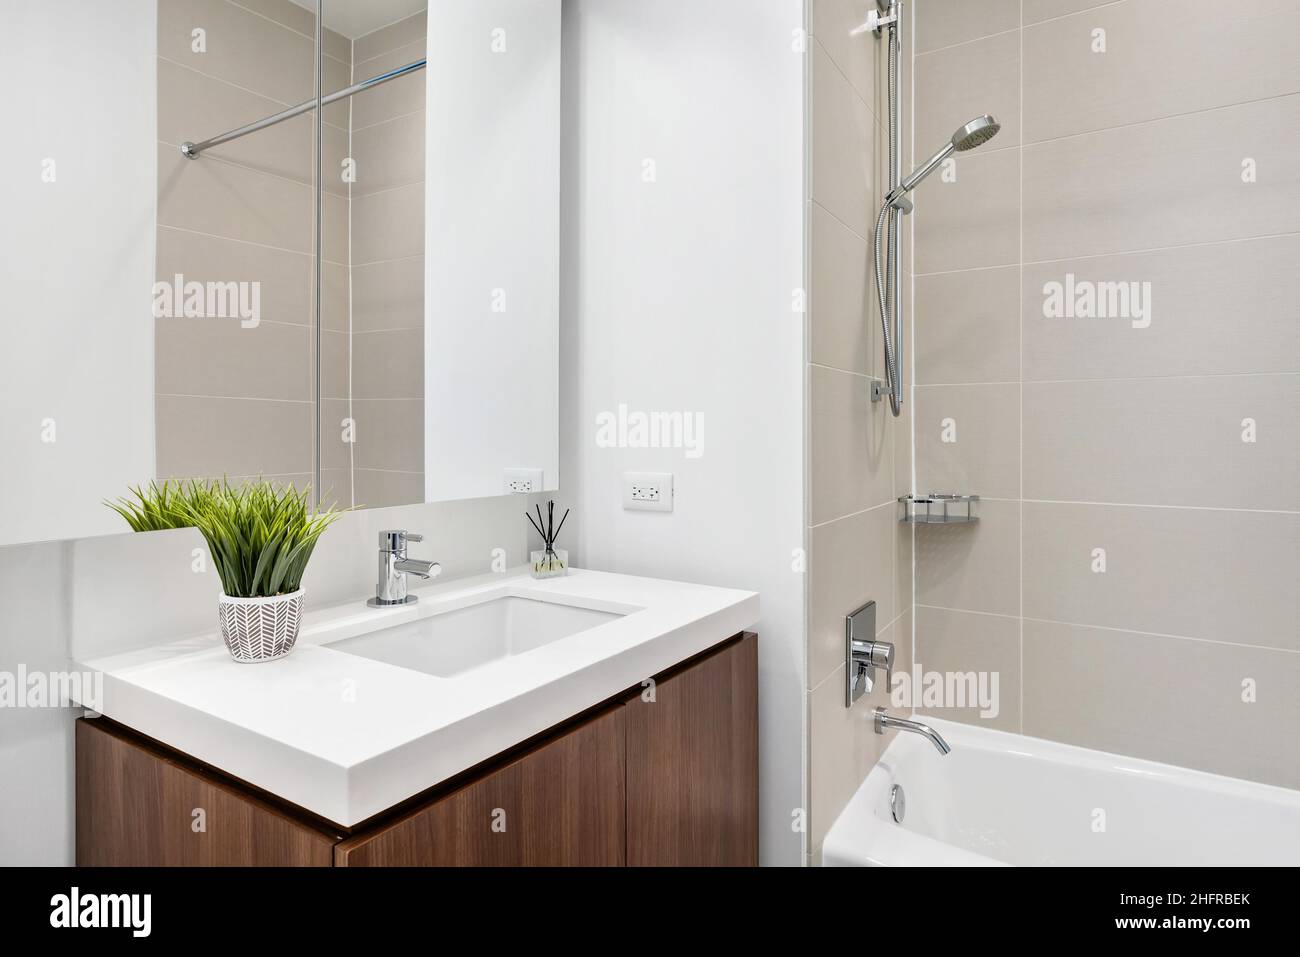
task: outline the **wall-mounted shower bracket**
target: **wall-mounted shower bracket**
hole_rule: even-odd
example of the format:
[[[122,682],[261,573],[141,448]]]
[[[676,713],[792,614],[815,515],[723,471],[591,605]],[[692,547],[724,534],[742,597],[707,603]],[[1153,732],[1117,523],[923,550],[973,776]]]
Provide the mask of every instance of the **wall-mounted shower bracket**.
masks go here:
[[[898,21],[898,14],[887,12],[895,7],[893,0],[877,0],[879,11],[869,11],[866,21],[858,27],[853,29],[850,35],[856,36],[869,32],[873,32],[879,35],[884,27]]]
[[[910,199],[908,191],[900,186],[891,191],[886,198],[888,204],[905,215],[911,214],[915,206]]]

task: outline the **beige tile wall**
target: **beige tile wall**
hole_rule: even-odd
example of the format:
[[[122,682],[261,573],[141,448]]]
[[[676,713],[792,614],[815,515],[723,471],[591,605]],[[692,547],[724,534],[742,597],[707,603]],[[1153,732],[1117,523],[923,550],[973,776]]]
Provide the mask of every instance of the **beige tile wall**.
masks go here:
[[[159,150],[157,278],[166,283],[179,273],[188,281],[259,282],[260,323],[247,329],[236,319],[157,319],[155,324],[157,461],[159,476],[246,479],[260,476],[307,485],[312,467],[312,362],[314,118],[305,115],[215,149],[193,162],[180,156],[178,146],[253,121],[309,98],[313,89],[313,17],[289,0],[171,0],[158,6],[158,124]],[[325,250],[334,268],[327,271],[326,326],[341,323],[347,295],[346,217],[326,216]],[[326,88],[348,84],[350,43],[326,30]],[[347,144],[347,112],[335,107],[326,116],[327,161],[335,170]],[[343,185],[334,176],[327,180],[331,208],[342,201]],[[196,51],[195,30],[200,30],[206,49]]]
[[[1300,4],[1255,0],[1227,11],[1208,0],[917,0],[917,150],[927,152],[972,114],[993,111],[1005,125],[996,140],[957,159],[955,183],[932,178],[917,196],[915,403],[918,482],[922,490],[975,492],[987,496],[978,527],[917,529],[916,653],[924,670],[999,671],[1002,706],[994,719],[955,709],[937,711],[945,717],[1300,788],[1300,753],[1291,730],[1300,723],[1300,270]],[[1044,286],[1069,274],[1079,283],[1150,283],[1150,320],[1044,318]],[[956,443],[942,441],[947,419],[956,424]],[[1097,30],[1105,31],[1106,53],[1092,51]],[[1255,422],[1256,442],[1242,441],[1247,419]]]
[[[179,155],[178,144],[241,125],[308,98],[312,92],[313,16],[289,0],[171,0],[159,7],[159,149],[158,278],[260,282],[262,323],[250,330],[235,320],[159,320],[156,327],[159,472],[165,476],[307,476],[312,468],[313,118],[307,115],[241,139],[190,162]],[[324,170],[321,448],[325,497],[345,505],[387,506],[423,501],[423,277],[424,77],[417,73],[326,109]],[[419,14],[352,41],[325,30],[325,89],[337,89],[424,55],[425,15]],[[356,182],[345,182],[341,165],[348,156],[356,162]],[[204,30],[206,51],[193,50],[194,30]],[[346,442],[348,420],[356,425]]]
[[[809,58],[811,130],[809,227],[808,468],[808,623],[807,676],[809,860],[818,863],[825,833],[891,739],[875,735],[869,715],[875,706],[888,703],[884,685],[850,709],[845,708],[844,616],[867,600],[877,601],[877,636],[896,644],[899,662],[911,661],[911,533],[898,526],[895,499],[910,486],[909,418],[892,419],[886,402],[870,402],[871,381],[885,374],[869,242],[887,174],[887,60],[883,42],[871,35],[851,37],[849,31],[863,23],[876,0],[814,0]]]
[[[372,507],[424,501],[424,269],[424,74],[416,72],[352,99],[351,154],[356,163],[357,179],[351,186],[352,292],[351,359],[351,414],[357,425],[357,441],[352,450],[356,503]],[[354,40],[353,79],[357,82],[425,55],[426,15],[421,13]]]

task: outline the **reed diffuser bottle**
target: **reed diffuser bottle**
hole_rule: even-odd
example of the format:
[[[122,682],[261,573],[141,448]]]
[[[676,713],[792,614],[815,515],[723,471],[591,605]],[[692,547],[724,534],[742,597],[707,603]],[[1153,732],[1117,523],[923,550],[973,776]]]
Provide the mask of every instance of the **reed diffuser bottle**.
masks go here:
[[[568,559],[567,550],[555,548],[555,542],[569,514],[567,508],[557,527],[554,521],[554,501],[549,501],[547,513],[544,520],[539,506],[535,506],[537,513],[537,521],[526,511],[525,516],[543,540],[544,548],[530,552],[530,573],[534,579],[544,579],[563,576],[567,573]]]

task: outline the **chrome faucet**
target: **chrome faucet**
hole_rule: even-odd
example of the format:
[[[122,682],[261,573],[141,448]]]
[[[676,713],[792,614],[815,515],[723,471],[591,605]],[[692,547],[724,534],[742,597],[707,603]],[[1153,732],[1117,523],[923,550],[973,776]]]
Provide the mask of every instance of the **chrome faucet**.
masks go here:
[[[917,733],[926,737],[940,753],[945,755],[949,753],[951,748],[939,733],[929,726],[925,724],[911,720],[888,715],[883,707],[877,707],[874,712],[874,729],[877,734],[883,735],[887,730],[894,729]]]
[[[409,558],[407,554],[408,542],[423,542],[423,536],[402,530],[387,530],[379,533],[378,573],[375,596],[366,602],[371,607],[390,607],[412,604],[418,601],[418,596],[408,594],[407,574],[412,574],[422,579],[431,579],[440,572],[440,565],[435,562]]]

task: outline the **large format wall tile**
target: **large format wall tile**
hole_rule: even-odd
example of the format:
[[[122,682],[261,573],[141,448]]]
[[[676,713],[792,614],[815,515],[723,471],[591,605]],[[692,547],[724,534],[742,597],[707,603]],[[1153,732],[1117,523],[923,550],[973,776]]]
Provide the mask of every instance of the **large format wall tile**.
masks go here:
[[[874,732],[873,714],[875,707],[890,707],[889,691],[882,672],[873,692],[861,698],[849,709],[845,704],[845,673],[843,663],[808,694],[809,774],[811,797],[809,812],[809,847],[819,846],[834,821],[898,732],[893,731],[880,736]],[[908,662],[912,659],[909,616],[905,616],[893,627],[885,630],[881,639],[895,643],[897,662]]]
[[[913,216],[917,275],[1017,263],[1020,255],[1019,222],[1019,204],[1020,150],[1011,149],[988,152],[972,151],[950,158],[956,172],[955,182],[945,181],[943,169],[936,171],[914,194],[916,208]]]
[[[404,328],[423,328],[425,320],[424,305],[424,257],[415,257],[406,259],[392,260],[361,266],[354,266],[352,270],[352,321],[354,332],[364,332]]]
[[[980,148],[982,152],[1016,146],[1020,144],[1020,31],[1011,31],[918,56],[915,65],[915,93],[918,106],[915,128],[916,146],[922,156],[930,155],[948,141],[956,129],[974,117],[987,113],[993,115],[1002,126],[995,138]]]
[[[975,525],[917,526],[915,536],[916,562],[916,600],[918,604],[1012,616],[1020,614],[1020,502],[984,501],[979,504],[981,521]]]
[[[984,0],[974,3],[969,0],[915,0],[916,49],[919,54],[1015,29],[1020,25],[1020,0]]]
[[[1020,271],[1017,265],[920,276],[915,279],[916,380],[922,384],[1017,382],[1020,376]]]
[[[167,0],[158,5],[158,55],[289,105],[303,101],[312,95],[314,40],[225,0]],[[195,51],[194,30],[204,30],[205,50]]]
[[[873,345],[880,337],[878,308],[871,265],[872,246],[819,205],[813,202],[810,215],[811,236],[810,269],[811,284],[809,329],[811,361],[821,365],[869,375],[873,372]]]
[[[158,282],[174,284],[176,275],[181,275],[186,282],[258,283],[258,309],[262,320],[307,325],[311,324],[311,259],[306,255],[160,225],[157,231],[156,261]]]
[[[357,333],[352,336],[352,393],[355,398],[376,399],[422,399],[424,391],[424,328],[414,328],[370,333]]]
[[[157,134],[160,141],[176,148],[184,141],[197,141],[263,118],[285,109],[280,102],[159,57],[157,63],[158,77]],[[214,157],[309,184],[314,180],[312,117],[304,115],[214,148],[202,158]]]
[[[355,468],[353,478],[355,503],[358,507],[373,508],[425,502],[425,481],[423,472],[407,472],[385,471]]]
[[[226,475],[280,475],[310,472],[312,465],[312,405],[308,402],[158,396],[156,406],[156,429],[159,437],[157,467],[159,477],[216,477]]]
[[[424,449],[423,436],[424,402],[422,398],[390,400],[354,399],[351,408],[356,424],[355,463],[357,468],[413,472],[421,472],[424,467]]]
[[[1004,132],[985,149],[957,159],[955,185],[935,176],[916,195],[916,467],[918,491],[980,492],[983,520],[975,529],[914,529],[918,655],[927,669],[971,669],[999,659],[1015,675],[1023,652],[1024,733],[1296,787],[1300,782],[1300,746],[1274,729],[1300,725],[1300,596],[1300,269],[1300,5],[1264,0],[1227,13],[1207,0],[1023,0],[1015,5],[1026,27],[1001,36],[1004,5],[918,0],[917,116],[918,150],[942,135],[954,103],[1016,102],[1023,147]],[[1242,680],[1258,679],[1258,704],[1241,702]],[[944,418],[956,422],[957,444],[939,441]],[[1106,53],[1092,52],[1095,29],[1105,30]],[[1068,318],[1053,309],[1068,295]]]
[[[1279,651],[1025,620],[1024,625],[1024,732],[1029,735],[1300,789],[1300,737],[1291,732],[1300,725],[1300,653]],[[1253,684],[1253,701],[1243,701],[1243,682]]]
[[[365,95],[351,98],[351,119],[353,131],[400,116],[425,111],[426,76],[422,70],[368,90]],[[355,62],[353,70],[357,82],[376,76],[422,58],[425,54],[425,42],[421,40],[370,59]]]
[[[1290,0],[1253,0],[1226,11],[1218,0],[1146,0],[1113,4],[1093,10],[1087,15],[1058,19],[1024,30],[1025,141],[1032,142],[1300,92],[1300,5]],[[1106,30],[1106,52],[1093,52],[1093,30]]]
[[[877,56],[884,57],[887,52],[883,44],[872,34],[852,36],[851,32],[866,22],[868,13],[878,9],[876,0],[812,0],[812,35],[824,48],[826,52],[877,116],[884,115],[877,105],[876,78],[878,71]]]
[[[352,138],[352,155],[356,162],[356,179],[351,195],[355,198],[365,194],[424,181],[425,175],[425,120],[423,112],[400,117],[356,131]]]
[[[1300,371],[1300,254],[1300,237],[1295,235],[1029,265],[1023,269],[1024,371],[1025,381],[1085,378],[1114,378]],[[1076,300],[1104,292],[1106,318],[1062,318],[1055,298],[1073,287]]]
[[[808,573],[808,686],[815,687],[838,666],[841,670],[845,663],[845,617],[867,601],[875,601],[877,630],[884,630],[899,613],[895,598],[894,567],[896,508],[892,503],[811,528],[809,532],[810,550]]]
[[[412,43],[424,44],[427,33],[427,13],[420,12],[355,39],[353,53],[354,59],[359,62],[399,49]]]
[[[309,401],[312,395],[309,332],[308,326],[267,322],[246,329],[238,319],[199,319],[173,318],[156,320],[155,351],[156,389],[159,394],[213,396]]]
[[[301,252],[309,252],[312,241],[312,190],[310,186],[224,162],[209,155],[192,162],[170,147],[160,144],[158,162],[159,191],[157,216],[159,224]]]
[[[349,330],[349,299],[352,294],[350,270],[346,264],[325,262],[322,274],[323,302],[321,321],[323,329],[340,332]],[[310,256],[307,261],[311,262]]]
[[[865,377],[814,366],[810,371],[809,469],[810,473],[809,506],[810,522],[815,525],[893,501],[893,445],[886,420],[889,416],[887,400],[872,404],[870,397],[871,380]]]
[[[1300,504],[1300,375],[1252,376],[1129,380],[1103,388],[1092,382],[1026,383],[1024,387],[1024,494],[1027,499],[1039,500],[1297,510]],[[1256,441],[1245,442],[1247,418],[1254,420]]]
[[[1020,496],[1020,460],[1019,385],[921,386],[916,387],[915,434],[918,491],[924,493],[977,494],[987,498],[1015,499]],[[944,441],[954,434],[956,441]]]
[[[1300,231],[1300,95],[1292,95],[1030,145],[1023,150],[1024,254],[1026,263]],[[1243,161],[1255,161],[1257,182],[1243,182]]]
[[[912,676],[913,686],[924,686],[925,673],[935,672],[944,676],[945,689],[952,687],[951,698],[945,693],[941,707],[917,707],[918,711],[938,717],[1013,732],[1021,731],[1020,622],[1018,618],[933,608],[918,603],[916,610],[916,660]]]
[[[812,52],[812,126],[811,197],[860,236],[869,237],[874,226],[876,212],[874,163],[876,122],[866,103],[861,99],[824,50],[816,44]]]
[[[1115,3],[1117,0],[1023,0],[1022,5],[1023,24],[1027,25],[1054,18],[1066,16]]]
[[[356,265],[423,255],[425,238],[424,197],[424,183],[399,187],[378,193],[355,197],[351,202],[352,232],[351,262]]]
[[[1024,612],[1027,617],[1272,647],[1300,651],[1300,589],[1300,514],[1086,505],[1028,503],[1024,504]]]
[[[351,354],[349,346],[349,335],[344,331],[323,329],[321,336],[321,396],[332,399],[347,399],[351,388]]]
[[[357,430],[348,428],[353,416],[353,403],[346,399],[335,399],[327,398],[322,400],[321,433],[321,446],[322,468],[328,470],[350,470],[353,464],[354,443],[346,441],[349,435],[355,438]]]

